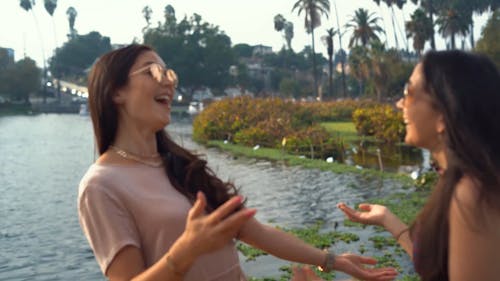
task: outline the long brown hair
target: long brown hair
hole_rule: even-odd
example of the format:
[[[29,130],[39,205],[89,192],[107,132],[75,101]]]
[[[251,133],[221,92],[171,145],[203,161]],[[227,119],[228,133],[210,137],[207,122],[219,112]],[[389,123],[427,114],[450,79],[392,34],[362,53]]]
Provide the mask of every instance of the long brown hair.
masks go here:
[[[150,46],[133,44],[126,47],[112,51],[99,58],[92,68],[88,78],[89,108],[94,130],[99,155],[103,154],[115,140],[118,124],[118,113],[116,105],[112,100],[117,91],[128,83],[129,72],[136,60],[142,53],[153,50]],[[175,188],[193,202],[198,191],[203,191],[207,199],[207,212],[215,209],[237,193],[236,189],[232,183],[224,182],[215,175],[212,170],[207,167],[207,162],[200,157],[183,148],[175,143],[163,129],[156,133],[158,151],[163,158],[166,175]]]
[[[412,226],[412,233],[415,251],[414,261],[416,269],[423,281],[448,280],[449,211],[457,183],[465,175],[470,176],[477,183],[479,198],[477,203],[499,211],[498,201],[500,197],[500,112],[500,74],[495,65],[485,56],[458,51],[431,51],[424,56],[422,61],[426,92],[432,98],[433,104],[444,117],[445,127],[444,138],[447,154],[447,168],[434,189],[428,201]],[[472,229],[477,229],[477,224],[481,224],[482,216],[478,210],[464,210],[475,217],[467,221]]]

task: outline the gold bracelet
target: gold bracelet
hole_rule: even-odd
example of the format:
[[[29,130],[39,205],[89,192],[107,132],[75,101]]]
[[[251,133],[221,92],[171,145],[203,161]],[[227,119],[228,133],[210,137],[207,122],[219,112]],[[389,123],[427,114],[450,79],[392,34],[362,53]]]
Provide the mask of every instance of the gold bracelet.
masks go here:
[[[335,256],[333,252],[327,251],[326,254],[325,259],[322,266],[318,266],[318,270],[328,273],[329,272],[333,269],[333,265],[335,262]]]
[[[174,274],[175,275],[181,277],[185,275],[185,272],[180,271],[176,268],[178,268],[173,261],[171,256],[170,254],[166,256],[166,262],[167,266]]]
[[[398,241],[399,241],[399,240],[402,235],[403,234],[408,231],[409,231],[409,228],[406,228],[404,229],[395,236],[395,240]]]

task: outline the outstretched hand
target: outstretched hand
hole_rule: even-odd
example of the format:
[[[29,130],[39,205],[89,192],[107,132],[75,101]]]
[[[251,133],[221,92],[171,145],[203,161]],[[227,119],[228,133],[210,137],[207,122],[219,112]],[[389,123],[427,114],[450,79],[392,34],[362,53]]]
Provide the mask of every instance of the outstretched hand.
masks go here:
[[[207,215],[204,211],[207,203],[203,192],[198,192],[196,201],[190,210],[188,216],[185,230],[179,239],[183,241],[192,250],[192,254],[196,256],[216,250],[222,247],[232,239],[236,237],[242,226],[255,215],[256,209],[247,209],[243,208],[235,213],[235,210],[242,205],[242,196],[236,196],[230,199],[211,213]]]
[[[317,275],[309,266],[293,266],[292,269],[292,279],[289,281],[325,281]]]
[[[336,206],[342,210],[349,220],[360,223],[365,224],[384,226],[384,222],[390,212],[386,207],[382,205],[370,204],[366,204],[364,203],[359,205],[360,212],[349,207],[344,203],[340,203]]]
[[[374,258],[360,256],[352,254],[344,254],[336,256],[336,260],[334,266],[336,270],[342,271],[360,280],[373,281],[390,281],[395,279],[398,273],[394,268],[368,268],[363,265],[373,265],[377,262]],[[295,266],[291,268],[293,273],[291,281],[323,281],[309,266],[299,267]]]
[[[365,257],[352,254],[341,254],[343,255],[336,256],[336,260],[333,267],[361,280],[380,281],[387,281],[394,280],[398,273],[394,268],[368,268],[363,265],[374,265],[378,262],[374,259],[369,257]]]

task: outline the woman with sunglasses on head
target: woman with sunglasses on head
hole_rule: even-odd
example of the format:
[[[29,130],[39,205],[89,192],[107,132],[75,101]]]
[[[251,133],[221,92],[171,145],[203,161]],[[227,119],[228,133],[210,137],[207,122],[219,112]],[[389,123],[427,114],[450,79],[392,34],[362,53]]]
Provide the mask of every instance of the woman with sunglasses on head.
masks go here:
[[[485,281],[500,280],[500,268],[496,265],[500,258],[500,74],[495,65],[485,56],[457,51],[428,52],[415,68],[405,88],[404,97],[396,103],[402,111],[406,128],[405,143],[429,150],[438,167],[439,180],[428,201],[412,225],[408,227],[384,206],[363,203],[359,207],[360,211],[356,211],[340,202],[339,207],[351,221],[382,226],[390,232],[412,258],[417,272],[423,281],[451,280],[455,281],[478,280]]]
[[[173,142],[163,129],[170,121],[170,106],[178,81],[174,71],[166,68],[161,58],[149,47],[142,45],[131,45],[104,55],[94,65],[89,76],[89,106],[100,157],[89,169],[81,181],[79,189],[78,210],[81,225],[103,273],[111,280],[246,280],[240,267],[234,242],[235,238],[282,258],[297,262],[321,266],[325,270],[336,269],[366,280],[392,280],[397,273],[392,269],[365,269],[362,265],[376,263],[373,259],[347,254],[336,256],[313,247],[291,235],[260,223],[253,218],[256,211],[243,207],[241,198],[232,184],[221,181],[207,166],[205,161]]]

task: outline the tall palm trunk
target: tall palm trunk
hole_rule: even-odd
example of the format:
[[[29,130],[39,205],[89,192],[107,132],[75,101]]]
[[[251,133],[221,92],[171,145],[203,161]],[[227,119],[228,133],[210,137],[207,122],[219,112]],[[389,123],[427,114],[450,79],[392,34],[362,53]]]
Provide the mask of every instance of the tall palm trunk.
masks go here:
[[[342,81],[342,85],[343,97],[347,99],[346,85],[345,68],[345,64],[344,57],[342,57],[341,60]],[[336,6],[336,2],[337,1],[333,0],[334,7],[336,15],[336,19],[338,28],[338,32],[337,33],[339,40],[339,50],[343,50],[342,47],[342,43],[341,39],[342,35],[340,31],[340,27],[338,13]]]
[[[436,49],[435,42],[435,38],[434,25],[433,12],[429,12],[430,19],[433,25],[433,28],[431,38],[431,46],[432,50],[435,50]]]
[[[46,61],[44,44],[37,18],[33,8],[31,8],[32,15],[34,20],[37,31],[37,32],[39,39],[42,53],[42,57],[43,63],[42,61],[43,69],[43,90],[42,94],[43,98],[43,103],[45,104],[46,103],[47,93],[47,72]]]
[[[390,8],[391,10],[391,18],[393,29],[395,41],[396,47],[396,49],[400,50],[399,49],[398,38],[397,39],[396,29],[395,20],[394,16],[395,18],[394,10],[392,6],[392,4]]]
[[[330,54],[329,52],[329,93],[330,97],[333,97],[333,80],[332,76],[333,70],[333,54]]]
[[[473,20],[471,20],[470,27],[470,40],[471,48],[473,49],[475,48],[474,33],[474,25]]]
[[[320,102],[322,99],[322,93],[320,94],[318,94],[318,85],[317,80],[316,63],[315,48],[314,37],[314,30],[315,29],[311,28],[312,47],[313,66],[313,71],[314,87],[314,91],[316,98],[317,96]]]

